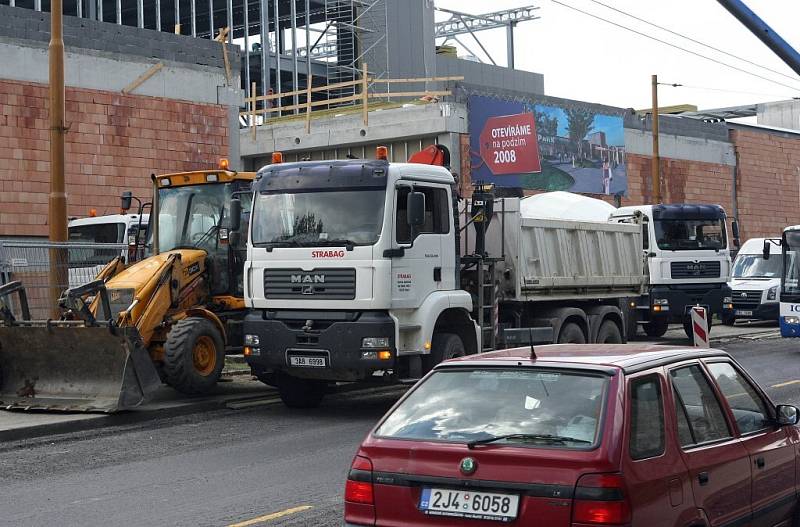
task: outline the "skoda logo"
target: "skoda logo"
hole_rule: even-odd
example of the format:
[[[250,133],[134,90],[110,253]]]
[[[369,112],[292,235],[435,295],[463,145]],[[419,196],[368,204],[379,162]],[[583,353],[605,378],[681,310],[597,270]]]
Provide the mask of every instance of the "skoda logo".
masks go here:
[[[471,475],[476,471],[477,467],[477,461],[470,457],[466,457],[461,460],[460,465],[460,471],[465,475]]]

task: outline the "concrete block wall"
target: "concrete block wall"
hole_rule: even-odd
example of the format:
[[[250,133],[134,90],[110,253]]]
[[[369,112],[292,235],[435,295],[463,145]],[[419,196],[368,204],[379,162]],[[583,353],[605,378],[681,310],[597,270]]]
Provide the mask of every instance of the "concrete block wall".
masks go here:
[[[146,198],[152,195],[150,175],[215,167],[220,157],[227,156],[229,136],[228,108],[214,104],[201,104],[162,98],[67,87],[66,92],[66,115],[70,128],[66,137],[66,178],[69,215],[84,217],[93,207],[99,214],[118,213],[121,190],[132,190],[136,196]],[[48,90],[46,85],[0,79],[0,236],[46,236],[49,184],[49,151]]]

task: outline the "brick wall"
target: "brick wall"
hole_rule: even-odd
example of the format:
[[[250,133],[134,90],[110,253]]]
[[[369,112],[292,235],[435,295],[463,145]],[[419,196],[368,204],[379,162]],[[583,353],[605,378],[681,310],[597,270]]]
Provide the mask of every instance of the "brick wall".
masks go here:
[[[735,128],[731,130],[731,137],[739,157],[738,190],[739,218],[746,238],[779,235],[784,227],[800,223],[800,136],[792,134],[751,129]]]
[[[91,208],[97,209],[98,214],[119,212],[119,196],[122,190],[131,189],[136,196],[144,198],[151,196],[150,174],[192,170],[217,166],[218,158],[228,156],[228,115],[225,106],[193,103],[174,100],[82,89],[66,88],[66,121],[70,128],[66,137],[66,178],[69,216],[86,216]],[[49,152],[48,93],[46,85],[0,80],[0,235],[46,236],[49,186]]]

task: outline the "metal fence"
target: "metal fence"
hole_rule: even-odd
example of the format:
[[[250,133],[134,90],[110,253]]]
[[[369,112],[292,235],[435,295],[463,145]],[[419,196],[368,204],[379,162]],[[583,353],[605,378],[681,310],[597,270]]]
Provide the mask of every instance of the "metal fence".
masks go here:
[[[19,280],[26,290],[31,318],[36,319],[45,319],[53,317],[56,307],[51,298],[51,289],[60,292],[68,288],[83,285],[93,280],[103,267],[115,257],[127,254],[128,246],[123,244],[56,243],[32,241],[8,241],[0,240],[0,285]],[[16,296],[0,299],[8,305],[15,317],[21,318],[21,312]]]

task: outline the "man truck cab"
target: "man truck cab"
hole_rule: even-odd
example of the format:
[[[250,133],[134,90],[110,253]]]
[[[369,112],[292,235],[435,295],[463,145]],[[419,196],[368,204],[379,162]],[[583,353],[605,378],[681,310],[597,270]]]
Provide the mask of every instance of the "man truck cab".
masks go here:
[[[702,306],[708,308],[709,320],[713,314],[723,315],[723,306],[731,303],[731,291],[728,284],[731,268],[725,210],[719,205],[661,204],[621,207],[611,214],[610,222],[629,222],[638,217],[643,224],[643,245],[645,272],[648,277],[647,294],[642,297],[637,306],[639,320],[648,336],[659,337],[664,335],[670,322],[683,324],[687,334],[691,339],[690,310],[691,306]],[[734,226],[734,239],[739,235]]]
[[[728,325],[733,325],[735,321],[740,319],[777,320],[779,310],[778,291],[780,287],[782,271],[781,249],[779,244],[767,242],[765,247],[766,238],[753,238],[748,240],[743,244],[736,257],[733,264],[731,280],[728,284],[732,290],[732,299],[733,309],[726,310],[722,318],[724,323]],[[763,251],[768,246],[772,258],[764,258]]]

